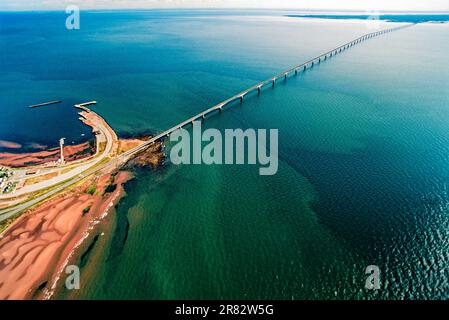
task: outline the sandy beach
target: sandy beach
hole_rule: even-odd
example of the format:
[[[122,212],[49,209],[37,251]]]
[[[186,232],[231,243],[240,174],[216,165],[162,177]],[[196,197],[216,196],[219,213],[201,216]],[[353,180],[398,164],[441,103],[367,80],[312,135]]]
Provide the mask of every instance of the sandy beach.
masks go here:
[[[51,148],[53,149],[34,152],[22,153],[12,153],[6,152],[0,153],[0,164],[6,166],[15,168],[22,167],[29,165],[39,165],[47,163],[53,161],[57,161],[59,158],[59,148]],[[67,161],[71,161],[85,158],[90,156],[96,152],[87,140],[86,142],[80,144],[64,146],[64,154]]]
[[[123,184],[130,178],[130,174],[122,171],[115,174],[106,174],[97,179],[89,179],[74,189],[45,202],[16,220],[0,238],[0,299],[39,299],[51,297],[51,291],[70,257],[92,228],[119,199],[123,192]],[[105,192],[110,185],[115,185],[112,192]],[[94,186],[94,192],[89,192]]]

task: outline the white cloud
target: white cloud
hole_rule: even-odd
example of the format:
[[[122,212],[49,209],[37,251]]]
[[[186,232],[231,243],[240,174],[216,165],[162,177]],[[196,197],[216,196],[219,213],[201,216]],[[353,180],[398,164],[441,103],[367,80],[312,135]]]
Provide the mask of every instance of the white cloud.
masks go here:
[[[103,8],[107,9],[116,8],[192,8],[205,7],[228,8],[286,8],[309,9],[356,10],[400,10],[405,11],[409,10],[430,11],[449,11],[449,0],[362,0],[258,0],[72,0],[30,0],[26,1],[20,0],[2,0],[0,4],[0,9],[6,10],[23,9],[23,10],[30,9],[36,10],[43,9],[60,9],[69,4],[76,4],[83,8]]]

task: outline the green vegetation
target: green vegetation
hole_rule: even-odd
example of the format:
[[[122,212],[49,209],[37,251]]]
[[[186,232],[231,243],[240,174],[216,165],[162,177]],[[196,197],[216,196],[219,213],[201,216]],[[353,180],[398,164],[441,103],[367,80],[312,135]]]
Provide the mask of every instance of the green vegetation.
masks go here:
[[[13,171],[9,169],[4,167],[0,167],[0,178],[9,178],[13,173]]]
[[[82,210],[82,214],[83,216],[89,212],[92,206],[93,205],[89,205]]]
[[[14,190],[18,183],[19,182],[8,182],[7,186],[6,187],[3,191],[3,193],[10,193]]]
[[[116,184],[109,184],[105,189],[104,194],[109,193],[111,193],[115,191],[117,186]]]
[[[117,186],[114,183],[115,177],[118,173],[118,171],[113,172],[108,180],[108,184],[103,193],[103,195],[107,193],[110,193],[115,191]]]
[[[2,234],[15,220],[19,215],[20,217],[20,213],[17,214],[1,222],[0,223],[0,234]]]
[[[96,186],[97,188],[96,182],[93,182],[85,191],[87,194],[94,195],[96,191]]]

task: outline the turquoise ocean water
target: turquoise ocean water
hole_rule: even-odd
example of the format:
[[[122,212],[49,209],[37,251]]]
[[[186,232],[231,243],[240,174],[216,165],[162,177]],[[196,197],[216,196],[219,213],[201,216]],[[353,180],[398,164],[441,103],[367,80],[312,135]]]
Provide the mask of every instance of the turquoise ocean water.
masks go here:
[[[449,65],[445,57],[449,49],[449,28],[447,24],[422,24],[367,41],[299,76],[283,82],[205,122],[205,128],[279,128],[279,170],[275,176],[259,176],[257,166],[235,165],[218,166],[194,165],[175,166],[169,163],[155,171],[140,168],[126,185],[127,195],[97,232],[104,232],[79,259],[82,270],[82,289],[76,292],[58,292],[58,298],[117,299],[207,299],[230,298],[265,299],[359,299],[448,298],[449,286],[449,193],[449,88],[447,84]],[[9,123],[0,125],[0,140],[51,143],[61,133],[41,130],[31,121],[25,130],[16,130],[25,118],[33,119],[22,106],[55,98],[65,100],[66,124],[54,123],[77,138],[85,129],[71,112],[70,103],[97,99],[96,109],[121,135],[161,131],[268,77],[372,30],[363,21],[305,20],[286,16],[289,12],[143,11],[81,12],[81,30],[67,31],[64,26],[65,15],[60,13],[0,13],[0,103]],[[372,292],[365,289],[365,267],[372,264],[380,266],[381,290]],[[55,116],[50,108],[47,115],[36,112],[44,120]]]

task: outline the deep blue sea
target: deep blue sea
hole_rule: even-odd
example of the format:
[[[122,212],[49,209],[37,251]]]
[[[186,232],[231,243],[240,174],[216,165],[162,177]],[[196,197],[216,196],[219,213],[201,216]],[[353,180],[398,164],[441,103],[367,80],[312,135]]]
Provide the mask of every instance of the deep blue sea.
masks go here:
[[[449,99],[448,24],[421,24],[366,41],[300,75],[283,82],[204,122],[205,128],[274,128],[279,130],[279,170],[275,176],[259,176],[257,165],[166,165],[156,170],[137,169],[133,180],[126,184],[126,195],[96,234],[104,233],[76,262],[82,266],[81,291],[57,293],[59,298],[116,299],[441,299],[449,299]],[[81,11],[81,30],[65,30],[65,13],[0,13],[0,103],[3,120],[0,125],[0,140],[51,144],[63,135],[74,140],[87,130],[78,120],[70,105],[87,100],[98,100],[95,108],[120,135],[161,131],[277,73],[368,32],[374,27],[362,20],[304,19],[286,16],[298,13],[274,11],[158,11]],[[381,289],[375,292],[365,289],[365,267],[376,264],[380,269]],[[64,104],[29,110],[24,106],[54,99],[64,100]],[[380,22],[379,29],[401,24]]]

